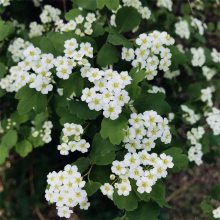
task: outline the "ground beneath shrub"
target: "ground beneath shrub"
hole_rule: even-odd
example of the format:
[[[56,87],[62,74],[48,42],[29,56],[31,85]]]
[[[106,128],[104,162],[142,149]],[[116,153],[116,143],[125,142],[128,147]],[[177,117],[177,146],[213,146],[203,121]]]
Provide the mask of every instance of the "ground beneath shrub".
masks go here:
[[[209,195],[212,188],[216,185],[220,183],[220,177],[219,173],[220,167],[220,159],[213,164],[209,164],[205,163],[200,166],[194,167],[191,169],[181,173],[177,174],[170,175],[168,178],[167,185],[168,188],[167,197],[168,202],[172,207],[170,211],[170,220],[207,220],[207,217],[203,215],[200,207],[200,203]]]

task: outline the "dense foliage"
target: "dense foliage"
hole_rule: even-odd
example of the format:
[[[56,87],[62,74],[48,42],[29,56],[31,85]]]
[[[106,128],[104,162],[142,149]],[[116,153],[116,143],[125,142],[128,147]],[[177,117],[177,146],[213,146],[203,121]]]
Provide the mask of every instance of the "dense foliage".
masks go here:
[[[213,162],[220,154],[220,111],[219,107],[220,89],[219,79],[220,63],[220,50],[212,45],[220,36],[220,5],[218,1],[210,0],[183,1],[161,0],[154,1],[126,0],[84,0],[48,2],[36,0],[24,2],[20,1],[0,0],[0,74],[1,120],[0,161],[2,167],[3,179],[9,182],[0,195],[1,208],[3,206],[2,219],[34,219],[50,207],[55,207],[58,217],[70,218],[76,215],[84,219],[145,220],[166,219],[165,213],[170,207],[166,200],[166,178],[169,173],[176,173],[193,166],[200,166],[204,161]],[[220,209],[217,204],[220,197],[220,187],[216,186],[201,204],[201,208],[207,215],[207,219],[220,218]],[[211,10],[212,19],[208,19]]]

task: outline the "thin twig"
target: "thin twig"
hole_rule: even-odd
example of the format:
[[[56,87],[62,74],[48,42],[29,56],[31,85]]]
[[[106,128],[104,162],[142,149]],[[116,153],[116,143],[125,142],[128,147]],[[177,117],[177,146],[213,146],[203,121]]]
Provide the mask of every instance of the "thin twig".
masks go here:
[[[198,179],[196,176],[194,179],[193,179],[182,187],[183,188],[180,188],[172,193],[168,198],[167,196],[166,202],[168,202],[172,200],[178,196],[179,195],[186,191],[189,187],[195,183]]]

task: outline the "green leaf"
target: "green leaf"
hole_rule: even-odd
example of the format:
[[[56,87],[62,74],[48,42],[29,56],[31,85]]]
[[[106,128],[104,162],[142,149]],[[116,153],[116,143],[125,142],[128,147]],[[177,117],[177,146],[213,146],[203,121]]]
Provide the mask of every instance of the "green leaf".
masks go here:
[[[41,35],[40,42],[40,47],[39,47],[43,53],[50,53],[54,54],[55,53],[55,49],[53,44],[50,39],[51,38],[46,37],[42,37]]]
[[[97,6],[96,4],[96,0],[74,0],[74,3],[75,1],[78,5],[80,7],[91,10],[95,10]]]
[[[165,101],[165,95],[162,93],[156,93],[150,94],[152,93],[147,93],[144,91],[134,102],[134,106],[138,111],[139,112],[143,112],[147,110],[154,110],[159,114],[165,114],[170,112],[170,108],[169,104]]]
[[[29,141],[25,140],[22,141],[17,144],[15,149],[18,154],[23,157],[26,157],[32,150],[32,145]]]
[[[103,184],[107,182],[109,182],[109,177],[112,172],[111,170],[111,166],[107,165],[109,166],[98,166],[94,165],[92,168],[90,175],[90,179],[91,179],[96,182],[99,182]]]
[[[41,129],[42,125],[46,120],[48,117],[48,112],[43,112],[41,113],[36,115],[35,119],[34,120],[34,124],[36,128],[37,129]]]
[[[165,198],[165,188],[164,184],[161,183],[163,182],[157,182],[153,187],[151,192],[150,194],[150,198],[156,202],[162,207],[166,205],[167,205]]]
[[[73,8],[75,9],[72,9],[65,14],[65,19],[68,21],[75,19],[77,16],[82,14],[82,11],[78,10],[80,9]]]
[[[203,211],[203,213],[206,213],[207,214],[212,212],[213,208],[213,207],[209,199],[205,199],[200,205],[200,206]]]
[[[138,206],[137,198],[133,192],[129,192],[131,193],[127,196],[119,196],[117,192],[114,192],[113,197],[113,201],[116,206],[120,209],[125,209],[127,211],[131,211],[135,210]]]
[[[96,134],[93,140],[92,144],[91,153],[90,151],[90,156],[92,163],[99,165],[107,165],[112,163],[112,162],[115,158],[115,150],[116,150],[114,145],[113,145],[107,140],[102,139],[101,135],[100,134]]]
[[[98,9],[102,9],[105,5],[106,4],[106,0],[96,0],[97,7]]]
[[[70,112],[77,115],[78,118],[86,120],[89,119],[91,120],[97,118],[100,113],[101,112],[99,112],[92,110],[89,109],[87,104],[81,101],[78,101],[72,100],[68,103]]]
[[[126,214],[127,220],[133,220],[135,219],[140,220],[158,220],[158,217],[160,212],[159,208],[155,203],[149,202],[146,203],[142,202],[143,203],[139,203],[138,208],[135,210],[131,212],[126,212]]]
[[[118,28],[120,32],[126,32],[130,31],[138,26],[140,26],[139,25],[141,21],[141,16],[139,12],[133,7],[123,7],[117,11],[116,18],[116,22],[117,28]]]
[[[72,164],[77,166],[80,173],[84,173],[88,168],[90,164],[90,162],[89,158],[83,157],[82,157],[78,159]]]
[[[62,80],[60,83],[60,88],[63,88],[63,95],[68,98],[72,96],[70,95],[79,96],[81,95],[84,83],[83,79],[79,73],[73,73],[68,80]]]
[[[9,36],[15,31],[14,24],[13,26],[12,22],[5,22],[2,20],[0,20],[0,41],[3,41],[4,40]]]
[[[17,142],[18,137],[17,136],[17,132],[14,130],[10,130],[2,137],[1,141],[1,145],[5,146],[9,151]]]
[[[44,95],[39,92],[38,92],[35,90],[25,86],[18,91],[15,97],[15,98],[20,100],[19,101],[17,108],[19,114],[24,115],[22,114],[26,114],[29,112],[33,109],[37,112],[44,112],[47,106],[47,100],[46,95]]]
[[[107,40],[107,41],[113,45],[119,46],[117,45],[122,45],[126,47],[132,46],[130,42],[122,35],[120,34],[116,31],[113,32],[115,33],[109,33]]]
[[[220,200],[220,185],[218,185],[214,187],[211,192],[211,196],[216,200]]]
[[[186,169],[188,165],[188,159],[187,155],[186,155],[182,153],[182,149],[174,147],[173,147],[169,149],[162,152],[173,157],[173,160],[174,166],[171,170],[174,172],[176,172]]]
[[[119,0],[106,0],[106,5],[108,9],[113,10],[117,10],[119,6]]]
[[[7,157],[8,157],[9,151],[4,145],[0,145],[0,165],[4,163]]]
[[[7,72],[7,71],[6,67],[4,63],[0,63],[0,78],[3,78],[4,76]]]
[[[93,195],[100,187],[101,185],[102,184],[98,182],[88,181],[85,186],[85,189],[88,195],[89,196]]]
[[[100,133],[101,133],[102,138],[107,139],[105,138],[109,138],[110,142],[117,145],[121,143],[125,136],[125,131],[127,128],[127,120],[125,117],[121,116],[118,119],[114,120],[112,120],[105,118],[102,120],[101,129]]]
[[[107,65],[111,65],[118,62],[119,58],[119,55],[117,49],[112,45],[108,43],[105,43],[99,51],[97,55],[97,64],[101,66],[102,67],[106,67]]]
[[[180,52],[180,50],[175,46],[170,46],[170,48],[172,55],[171,60],[172,66],[171,64],[172,69],[176,70],[177,68],[178,70],[179,66],[185,64],[187,60],[187,58],[185,54],[185,53]]]

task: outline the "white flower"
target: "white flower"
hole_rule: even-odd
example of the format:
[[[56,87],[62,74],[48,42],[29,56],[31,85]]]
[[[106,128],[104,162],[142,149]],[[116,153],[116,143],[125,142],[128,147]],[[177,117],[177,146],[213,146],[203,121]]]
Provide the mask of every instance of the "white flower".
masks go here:
[[[108,183],[106,183],[100,187],[100,189],[103,195],[107,195],[108,197],[112,197],[114,192],[114,190],[113,186]]]
[[[199,48],[195,49],[197,48],[191,48],[191,50],[190,50],[193,56],[192,58],[192,62],[191,60],[193,66],[197,67],[197,66],[201,67],[205,63],[206,59],[204,51],[204,49],[200,47]]]
[[[220,207],[217,208],[212,211],[213,215],[214,218],[219,219],[220,217]]]
[[[175,33],[181,37],[182,38],[189,39],[190,35],[190,31],[189,27],[188,22],[184,20],[181,20],[175,24]]]

